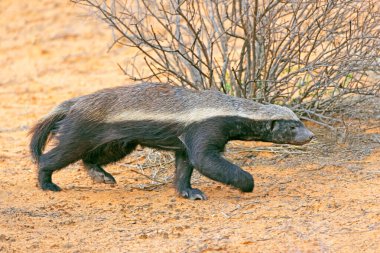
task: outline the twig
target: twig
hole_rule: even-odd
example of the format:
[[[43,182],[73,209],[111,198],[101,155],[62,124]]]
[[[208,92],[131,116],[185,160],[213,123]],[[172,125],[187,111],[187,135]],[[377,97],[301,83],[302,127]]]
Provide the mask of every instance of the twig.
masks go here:
[[[132,169],[131,171],[143,176],[154,182],[156,182],[162,184],[166,184],[169,182],[164,182],[154,178],[150,176],[140,172],[136,170],[134,170]]]

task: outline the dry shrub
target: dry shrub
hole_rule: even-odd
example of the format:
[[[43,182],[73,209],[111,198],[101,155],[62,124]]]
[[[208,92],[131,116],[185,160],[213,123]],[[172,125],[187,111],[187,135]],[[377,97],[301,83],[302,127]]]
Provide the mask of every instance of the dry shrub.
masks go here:
[[[379,95],[380,82],[369,79],[369,73],[379,72],[380,58],[380,22],[379,7],[375,0],[354,1],[332,0],[315,1],[295,0],[290,1],[274,0],[160,0],[113,0],[109,1],[93,0],[75,0],[87,6],[113,28],[114,44],[136,48],[138,52],[135,58],[131,59],[123,71],[134,80],[160,81],[197,89],[208,89],[215,88],[232,95],[248,98],[264,103],[274,103],[288,106],[300,114],[304,118],[313,119],[322,124],[331,124],[338,120],[327,116],[345,107],[355,105],[351,95]],[[136,58],[145,60],[147,68],[143,72],[140,65],[136,65]]]

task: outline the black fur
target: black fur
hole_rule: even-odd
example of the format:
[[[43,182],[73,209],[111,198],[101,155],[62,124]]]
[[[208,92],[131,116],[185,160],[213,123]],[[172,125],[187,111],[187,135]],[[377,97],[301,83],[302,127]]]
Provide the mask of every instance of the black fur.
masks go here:
[[[65,114],[61,113],[59,114],[53,115],[45,120],[38,123],[30,130],[29,134],[33,134],[32,135],[30,146],[31,153],[34,160],[38,162],[39,158],[42,154],[42,150],[44,149],[50,135],[54,130],[56,127],[56,123],[61,120],[65,117]]]
[[[176,158],[176,167],[174,183],[177,191],[181,196],[191,199],[206,199],[205,195],[199,190],[191,187],[190,179],[194,168],[204,175],[212,179],[237,188],[245,192],[251,192],[254,187],[254,181],[252,175],[228,161],[220,155],[229,140],[254,140],[281,143],[303,144],[312,138],[311,132],[306,129],[300,121],[294,120],[254,120],[237,116],[214,116],[197,122],[189,123],[156,120],[124,121],[108,123],[100,118],[107,116],[98,113],[96,117],[71,111],[70,106],[76,103],[73,99],[67,107],[63,104],[53,113],[37,124],[32,130],[33,135],[30,146],[32,155],[38,163],[39,169],[38,178],[40,187],[45,190],[60,191],[59,187],[51,181],[53,172],[81,159],[90,176],[97,182],[110,183],[116,182],[112,175],[105,171],[101,166],[118,161],[133,151],[139,143],[143,146],[166,150],[174,151]],[[44,154],[41,153],[50,135],[56,135],[57,142],[56,146]]]

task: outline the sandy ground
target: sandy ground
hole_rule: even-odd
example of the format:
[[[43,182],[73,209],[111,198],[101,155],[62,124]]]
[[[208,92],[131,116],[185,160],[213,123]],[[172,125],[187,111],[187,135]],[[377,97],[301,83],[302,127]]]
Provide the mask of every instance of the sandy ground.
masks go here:
[[[61,193],[42,192],[36,185],[36,169],[29,156],[27,132],[34,122],[62,100],[103,88],[129,83],[117,66],[130,56],[124,49],[116,48],[107,53],[110,42],[110,31],[103,25],[86,16],[87,12],[67,1],[49,0],[16,1],[2,0],[0,4],[0,245],[0,252],[380,252],[380,176],[379,117],[357,127],[345,142],[338,143],[331,133],[310,124],[310,127],[317,135],[317,140],[301,149],[283,148],[267,146],[267,152],[257,152],[257,145],[242,143],[232,143],[228,156],[255,176],[256,186],[254,193],[244,194],[236,190],[201,177],[196,180],[195,186],[203,190],[210,199],[206,201],[190,201],[177,197],[170,184],[148,190],[139,189],[143,183],[150,183],[147,179],[128,168],[133,168],[139,161],[132,163],[123,162],[107,167],[119,183],[115,187],[93,183],[78,162],[55,174],[54,181],[64,189]],[[376,100],[374,108],[366,108],[361,114],[379,116],[380,110]]]

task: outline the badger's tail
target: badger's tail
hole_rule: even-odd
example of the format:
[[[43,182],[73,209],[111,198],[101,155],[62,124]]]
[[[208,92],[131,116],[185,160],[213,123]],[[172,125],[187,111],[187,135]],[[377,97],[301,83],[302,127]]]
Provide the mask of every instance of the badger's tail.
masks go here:
[[[57,130],[57,124],[60,120],[64,119],[70,110],[73,104],[74,105],[77,100],[77,98],[69,100],[64,102],[51,111],[50,113],[43,118],[30,130],[29,134],[32,135],[30,145],[30,151],[33,158],[35,162],[38,162],[41,155],[47,143],[50,136],[54,134],[54,130]]]

